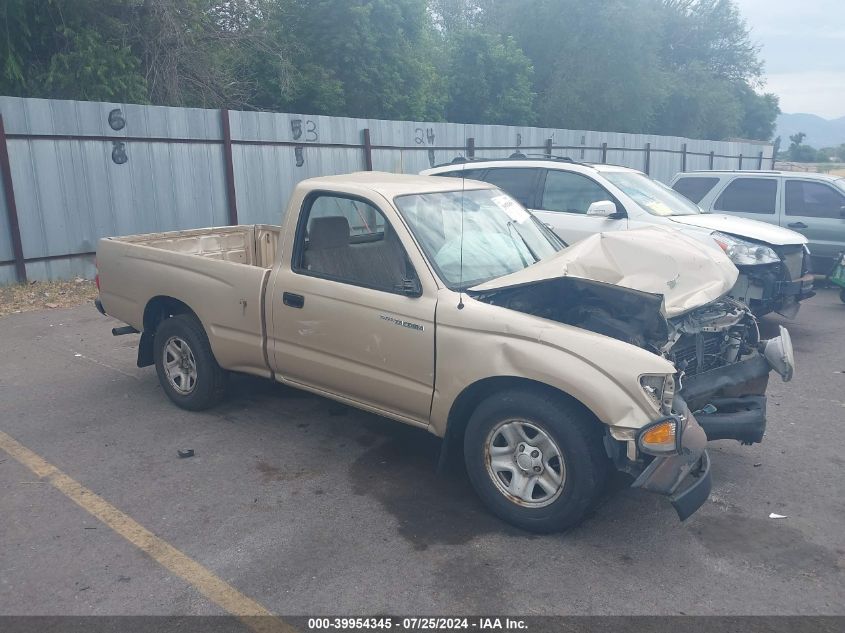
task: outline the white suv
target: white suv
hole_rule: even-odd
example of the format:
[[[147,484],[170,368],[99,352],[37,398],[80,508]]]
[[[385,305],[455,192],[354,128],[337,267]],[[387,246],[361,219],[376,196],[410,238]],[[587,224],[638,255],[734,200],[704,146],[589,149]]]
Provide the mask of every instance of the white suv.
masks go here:
[[[800,300],[813,295],[806,238],[795,231],[748,219],[726,215],[705,214],[697,205],[668,187],[633,169],[610,165],[578,163],[568,159],[513,157],[504,160],[458,159],[452,163],[425,170],[421,174],[482,180],[496,185],[518,200],[569,244],[596,233],[660,225],[677,229],[709,246],[722,247],[740,271],[740,276],[731,295],[747,303],[758,316],[776,311],[790,318],[797,314]]]

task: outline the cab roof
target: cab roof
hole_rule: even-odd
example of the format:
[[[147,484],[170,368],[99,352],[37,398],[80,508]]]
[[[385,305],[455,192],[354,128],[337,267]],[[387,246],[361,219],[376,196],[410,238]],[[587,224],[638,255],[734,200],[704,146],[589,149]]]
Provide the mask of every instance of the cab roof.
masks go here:
[[[402,195],[445,192],[455,191],[463,188],[467,190],[488,189],[496,188],[491,184],[468,179],[464,180],[453,178],[433,178],[426,176],[397,174],[373,171],[367,171],[340,175],[311,178],[300,182],[298,186],[313,189],[325,188],[330,190],[345,191],[352,193],[356,190],[360,193],[369,192],[375,192],[389,199]]]

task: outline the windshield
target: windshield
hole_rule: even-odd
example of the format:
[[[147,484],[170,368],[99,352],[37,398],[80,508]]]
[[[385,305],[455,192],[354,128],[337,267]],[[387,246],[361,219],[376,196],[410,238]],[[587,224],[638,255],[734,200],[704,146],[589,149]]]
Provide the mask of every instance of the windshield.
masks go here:
[[[484,189],[398,196],[395,203],[427,256],[447,286],[454,290],[466,288],[525,268],[561,249],[564,244],[517,202],[499,190]]]
[[[605,178],[620,189],[631,198],[641,207],[650,214],[660,216],[669,216],[692,215],[702,213],[701,209],[689,200],[665,185],[640,173],[632,172],[601,172]]]

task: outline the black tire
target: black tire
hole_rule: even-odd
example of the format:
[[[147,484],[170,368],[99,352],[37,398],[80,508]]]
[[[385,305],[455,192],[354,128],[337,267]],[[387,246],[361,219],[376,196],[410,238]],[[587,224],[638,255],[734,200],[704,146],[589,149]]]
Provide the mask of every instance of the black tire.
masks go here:
[[[206,334],[200,322],[192,315],[183,314],[171,317],[163,321],[155,332],[154,345],[155,365],[160,384],[169,398],[178,406],[184,409],[194,411],[204,410],[214,406],[225,396],[228,374],[218,364],[213,354]],[[192,378],[187,381],[183,390],[179,390],[179,384],[184,378],[178,378],[172,383],[165,366],[173,357],[167,349],[170,343],[188,348],[182,353],[193,360]]]
[[[840,291],[839,297],[841,301],[841,302],[845,303],[845,287],[843,287]]]
[[[591,413],[578,403],[550,390],[521,389],[503,392],[492,396],[482,402],[473,412],[465,432],[464,449],[467,472],[478,495],[491,511],[506,522],[531,532],[544,533],[560,531],[578,524],[597,497],[606,480],[608,472],[608,460],[602,444],[602,425]],[[541,430],[553,440],[562,458],[565,475],[562,479],[562,488],[556,498],[550,495],[546,505],[539,507],[517,502],[514,497],[501,489],[502,485],[512,485],[488,469],[488,443],[492,452],[495,440],[490,436],[509,420],[521,420]],[[499,477],[499,484],[494,478]]]

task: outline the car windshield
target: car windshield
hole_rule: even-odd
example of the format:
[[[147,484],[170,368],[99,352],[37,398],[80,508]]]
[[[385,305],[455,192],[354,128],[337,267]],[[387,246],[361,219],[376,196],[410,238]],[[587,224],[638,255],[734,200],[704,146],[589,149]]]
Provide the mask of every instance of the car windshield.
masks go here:
[[[525,268],[563,248],[564,244],[523,207],[508,195],[497,189],[484,189],[398,196],[394,202],[430,261],[446,285],[454,290],[466,288]]]
[[[637,203],[641,207],[650,214],[660,216],[674,216],[699,214],[703,211],[695,204],[669,187],[640,173],[634,172],[616,172],[612,171],[601,173],[605,178],[620,189]]]

